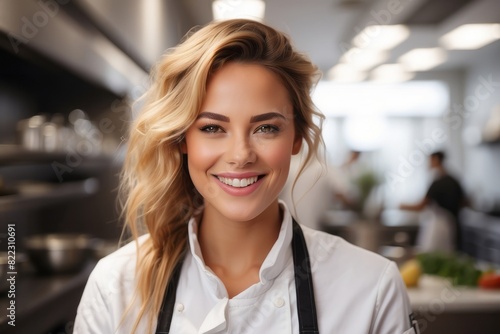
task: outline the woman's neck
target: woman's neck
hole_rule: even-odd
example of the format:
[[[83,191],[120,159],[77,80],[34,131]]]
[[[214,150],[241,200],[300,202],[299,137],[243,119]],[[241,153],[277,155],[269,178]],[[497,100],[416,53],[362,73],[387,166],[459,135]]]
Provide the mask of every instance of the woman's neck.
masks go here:
[[[257,217],[249,221],[232,221],[223,216],[213,208],[206,206],[199,228],[198,237],[205,264],[213,270],[226,286],[230,297],[241,291],[244,287],[232,289],[234,281],[248,282],[245,287],[257,282],[260,268],[262,264],[278,237],[282,220],[278,200]]]

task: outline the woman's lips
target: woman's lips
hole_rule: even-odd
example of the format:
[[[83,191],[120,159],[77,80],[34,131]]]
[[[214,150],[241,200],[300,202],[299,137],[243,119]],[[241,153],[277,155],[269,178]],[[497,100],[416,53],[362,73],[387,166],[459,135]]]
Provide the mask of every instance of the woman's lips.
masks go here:
[[[228,177],[220,175],[213,175],[218,185],[227,193],[234,196],[245,196],[250,194],[254,192],[260,185],[265,175],[254,175],[247,177]]]
[[[247,178],[230,178],[218,176],[218,180],[223,183],[230,186],[238,188],[243,187],[241,188],[246,187],[258,181],[258,176],[255,176]]]

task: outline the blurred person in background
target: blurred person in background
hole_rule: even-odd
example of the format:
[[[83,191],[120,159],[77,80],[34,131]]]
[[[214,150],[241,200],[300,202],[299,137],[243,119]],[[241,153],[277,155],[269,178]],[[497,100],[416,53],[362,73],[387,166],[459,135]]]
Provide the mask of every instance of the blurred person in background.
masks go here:
[[[435,207],[434,212],[441,217],[440,219],[448,221],[452,229],[448,229],[448,233],[454,236],[452,239],[453,243],[452,247],[457,251],[463,251],[462,230],[459,221],[459,213],[461,208],[466,205],[467,201],[462,187],[459,181],[447,171],[444,164],[446,156],[443,151],[436,151],[429,156],[429,166],[432,172],[434,179],[429,188],[425,196],[420,202],[413,204],[401,204],[400,209],[404,210],[421,211],[430,207]],[[445,238],[449,237],[449,235],[441,235],[440,237]],[[442,240],[435,241],[442,244]],[[428,237],[434,237],[429,234]],[[443,232],[446,228],[441,230]],[[424,240],[423,242],[429,242]]]

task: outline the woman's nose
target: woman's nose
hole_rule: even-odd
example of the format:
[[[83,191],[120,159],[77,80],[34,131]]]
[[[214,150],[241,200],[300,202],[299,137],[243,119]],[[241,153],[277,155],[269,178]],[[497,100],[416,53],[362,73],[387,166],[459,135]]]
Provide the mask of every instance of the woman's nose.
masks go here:
[[[243,167],[247,165],[255,162],[257,156],[252,144],[247,136],[240,136],[231,139],[226,152],[226,160],[228,164],[234,165],[237,167]]]

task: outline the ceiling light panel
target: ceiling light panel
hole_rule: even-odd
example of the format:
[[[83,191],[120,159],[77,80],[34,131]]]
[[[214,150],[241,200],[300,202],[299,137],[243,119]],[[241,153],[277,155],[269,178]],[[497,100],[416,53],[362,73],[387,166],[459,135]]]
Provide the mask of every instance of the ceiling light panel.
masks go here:
[[[384,82],[401,82],[409,80],[414,77],[414,73],[408,71],[400,64],[385,64],[376,68],[372,71],[370,76],[371,80],[375,81]]]
[[[490,24],[467,24],[460,26],[441,37],[440,42],[446,49],[453,50],[471,50],[478,49],[499,39],[500,39],[500,24],[496,23]]]
[[[365,71],[370,69],[377,65],[381,64],[389,58],[389,53],[385,51],[371,49],[353,48],[348,51],[341,57],[340,62],[354,67],[360,71]]]
[[[447,58],[447,52],[441,48],[417,48],[419,49],[414,49],[401,56],[398,60],[400,64],[402,64],[406,70],[411,71],[426,71],[431,69],[445,62]]]
[[[329,70],[327,76],[328,80],[339,82],[359,82],[365,80],[367,76],[367,72],[362,72],[351,66],[346,64],[338,64]]]
[[[213,16],[214,20],[223,20],[241,18],[250,19],[258,21],[262,21],[264,17],[265,11],[265,2],[261,0],[216,0],[212,2],[212,6]]]
[[[353,38],[353,45],[359,48],[365,48],[383,50],[389,50],[400,44],[409,37],[410,31],[408,27],[403,25],[371,25],[366,27],[357,35]]]

